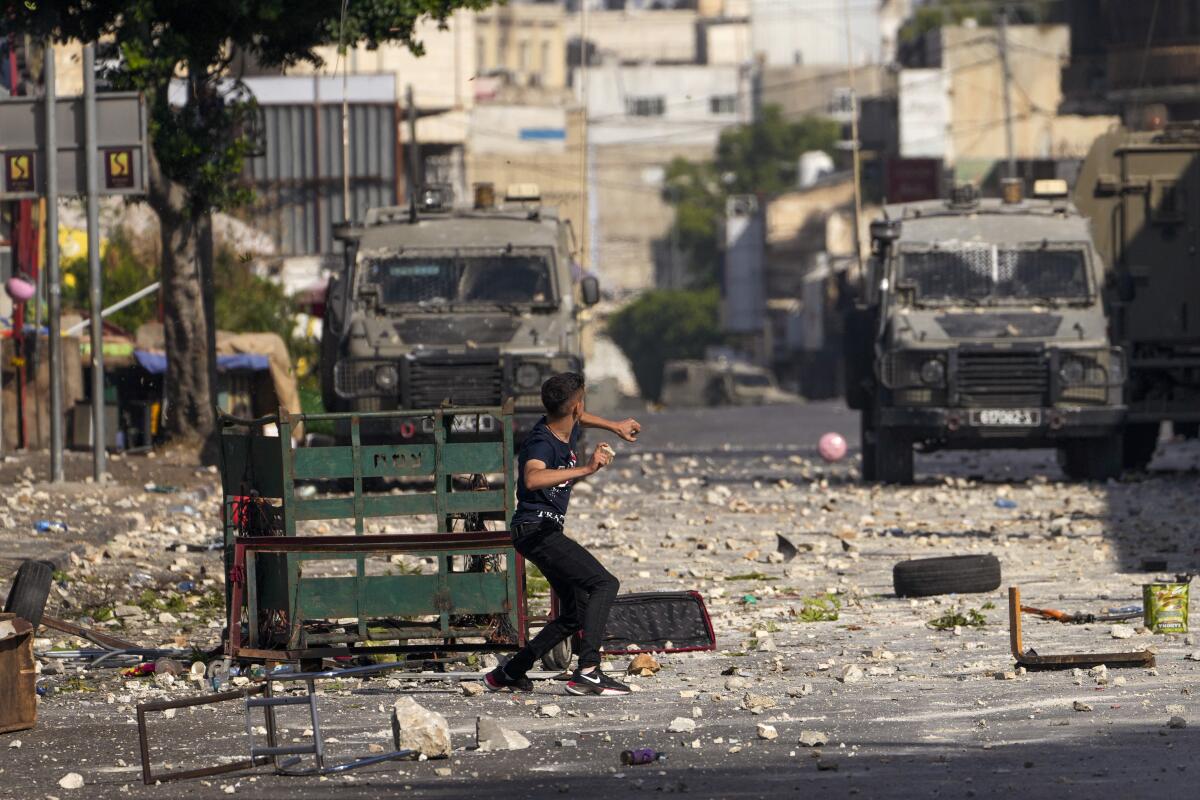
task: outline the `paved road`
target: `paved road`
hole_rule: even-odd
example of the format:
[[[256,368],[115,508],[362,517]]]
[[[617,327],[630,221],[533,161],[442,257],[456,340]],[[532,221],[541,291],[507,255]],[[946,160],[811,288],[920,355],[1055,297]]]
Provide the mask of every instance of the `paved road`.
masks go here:
[[[257,797],[571,797],[604,799],[683,793],[698,797],[1002,797],[1006,798],[1187,797],[1195,795],[1197,728],[1168,729],[1172,715],[1200,724],[1193,693],[1200,665],[1185,658],[1196,646],[1189,640],[1144,634],[1114,640],[1109,626],[1027,622],[1027,640],[1042,652],[1156,648],[1159,667],[1094,675],[1057,672],[995,677],[1011,669],[1003,592],[912,600],[893,596],[890,569],[900,558],[994,551],[1003,562],[1004,584],[1021,585],[1028,601],[1075,611],[1138,599],[1146,556],[1166,560],[1173,571],[1196,566],[1194,520],[1200,513],[1195,471],[1200,451],[1194,443],[1166,445],[1153,476],[1110,486],[1061,484],[1050,454],[940,454],[919,459],[920,485],[912,488],[858,487],[853,460],[832,466],[813,460],[813,442],[824,430],[841,430],[854,442],[854,417],[831,404],[763,409],[724,409],[644,415],[645,437],[639,447],[623,446],[617,464],[577,494],[570,529],[621,576],[624,591],[697,588],[706,596],[718,636],[719,652],[660,656],[664,668],[628,699],[567,698],[556,683],[540,682],[534,697],[462,697],[452,683],[330,685],[322,702],[331,751],[351,756],[390,742],[388,708],[400,692],[447,716],[457,749],[450,761],[383,765],[328,781],[254,774],[150,789],[141,786],[132,707],[142,698],[190,693],[112,676],[80,675],[74,691],[59,677],[46,681],[61,691],[43,703],[38,729],[0,737],[0,797]],[[233,706],[157,719],[152,743],[155,762],[182,768],[244,754],[244,716]],[[507,753],[472,752],[474,720],[488,714],[531,738],[531,749]],[[843,604],[837,621],[803,622],[795,615],[812,596],[835,591]],[[974,608],[987,620],[984,627],[939,632],[926,625],[932,618]],[[669,758],[649,767],[621,767],[618,753],[634,746],[656,746]],[[772,558],[776,532],[785,532],[805,552],[786,565]],[[830,741],[819,749],[796,744],[802,730],[822,730]],[[69,770],[85,775],[86,789],[74,793],[56,785]],[[744,708],[747,691],[774,705],[756,714]],[[694,733],[667,732],[677,716],[694,720]],[[777,739],[758,739],[757,723],[774,725]],[[559,705],[556,717],[538,716],[539,704]],[[300,736],[306,722],[293,716],[289,735]],[[862,679],[838,680],[852,665]],[[1000,496],[1017,502],[1016,509],[996,506]]]

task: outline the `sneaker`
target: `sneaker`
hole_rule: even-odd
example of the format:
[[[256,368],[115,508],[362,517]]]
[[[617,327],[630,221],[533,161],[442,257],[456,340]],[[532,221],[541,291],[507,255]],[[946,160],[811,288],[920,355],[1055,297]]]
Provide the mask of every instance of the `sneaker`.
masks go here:
[[[591,672],[586,674],[577,669],[566,686],[567,693],[574,695],[588,695],[611,696],[631,694],[631,690],[627,685],[623,684],[604,673],[598,666]]]
[[[502,667],[498,667],[484,676],[484,684],[487,689],[492,692],[508,691],[513,692],[534,692],[534,687],[532,681],[524,676],[517,679],[510,678]]]

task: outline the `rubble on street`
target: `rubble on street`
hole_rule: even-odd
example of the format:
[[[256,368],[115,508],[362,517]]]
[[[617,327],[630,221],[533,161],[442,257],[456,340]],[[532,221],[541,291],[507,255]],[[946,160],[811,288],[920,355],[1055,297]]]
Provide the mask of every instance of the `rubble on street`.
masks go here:
[[[375,796],[380,789],[422,796],[463,796],[484,784],[509,794],[556,794],[572,775],[582,797],[655,791],[758,798],[820,784],[831,795],[883,796],[899,780],[908,796],[971,796],[971,784],[1033,796],[1076,796],[1100,777],[1160,776],[1162,788],[1192,785],[1193,689],[1200,666],[1193,634],[1151,634],[1139,620],[1069,624],[1025,615],[1025,636],[1053,652],[1151,650],[1157,666],[1039,672],[1015,667],[1009,646],[1005,587],[1019,584],[1025,602],[1075,613],[1138,603],[1144,585],[1194,568],[1192,527],[1200,512],[1196,481],[1200,450],[1196,442],[1167,442],[1155,472],[1104,483],[1066,483],[1048,455],[941,454],[918,463],[918,484],[907,488],[861,485],[854,458],[828,465],[794,435],[774,447],[717,442],[706,448],[628,447],[613,468],[577,488],[570,533],[595,551],[622,580],[622,592],[696,590],[704,596],[717,636],[717,651],[617,657],[605,668],[635,686],[635,694],[616,700],[572,697],[542,672],[532,694],[492,694],[479,689],[491,656],[467,656],[440,674],[416,668],[317,683],[326,752],[357,756],[410,747],[422,755],[323,778],[277,778],[268,767],[188,782],[188,795],[327,793],[333,781],[340,797]],[[144,481],[125,486],[109,517],[140,515],[130,529],[95,536],[66,508],[69,532],[38,534],[49,548],[70,536],[45,612],[149,647],[179,651],[140,673],[55,655],[95,645],[42,626],[36,642],[40,699],[37,727],[0,738],[0,797],[160,797],[165,790],[143,786],[133,718],[137,704],[253,685],[262,673],[222,669],[213,649],[220,643],[224,605],[219,523],[216,477],[202,468],[183,470],[169,493],[146,487],[153,470],[143,466]],[[245,758],[244,709],[229,703],[170,711],[155,720],[148,750],[154,763],[183,769]],[[892,588],[892,566],[908,558],[989,553],[1000,558],[1004,584],[991,593],[897,598]],[[306,716],[280,711],[280,743],[307,742]],[[816,405],[773,412],[773,422],[810,414],[846,421],[845,413]],[[647,765],[623,766],[620,753],[643,747],[662,755]],[[674,421],[715,437],[710,421],[680,418]],[[787,561],[778,556],[780,534],[798,551]],[[27,536],[5,527],[5,543]],[[932,626],[948,614],[964,623]],[[184,493],[195,513],[177,508]]]

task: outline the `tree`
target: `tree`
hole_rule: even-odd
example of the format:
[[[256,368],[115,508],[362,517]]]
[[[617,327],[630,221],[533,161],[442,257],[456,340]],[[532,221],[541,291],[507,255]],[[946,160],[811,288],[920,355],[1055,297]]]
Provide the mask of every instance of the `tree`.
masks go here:
[[[675,232],[680,248],[688,257],[693,285],[697,287],[715,286],[719,283],[721,262],[718,235],[727,197],[732,194],[774,195],[795,184],[799,156],[806,151],[821,150],[833,155],[840,132],[838,123],[811,115],[798,121],[788,121],[777,106],[766,106],[756,122],[725,131],[720,136],[713,161],[697,163],[678,158],[671,162],[666,170],[664,196],[676,209]]]
[[[5,19],[33,36],[113,42],[113,53],[106,53],[105,77],[114,88],[142,90],[148,103],[151,149],[148,200],[160,219],[165,344],[168,357],[166,430],[175,435],[209,436],[214,428],[211,381],[215,363],[214,342],[213,260],[210,212],[230,209],[251,199],[239,182],[243,161],[254,147],[255,105],[229,67],[243,55],[266,67],[284,67],[302,62],[321,64],[315,48],[341,41],[376,47],[385,42],[399,42],[419,54],[423,51],[413,32],[418,21],[427,17],[443,21],[457,8],[486,8],[492,0],[361,0],[340,4],[334,0],[211,0],[201,3],[172,0],[2,0]],[[173,81],[184,89],[179,106],[170,102]]]
[[[718,318],[718,294],[715,288],[702,290],[653,290],[645,293],[610,317],[607,324],[607,333],[628,358],[643,397],[657,400],[660,396],[664,363],[669,360],[702,358],[707,348],[722,342]]]

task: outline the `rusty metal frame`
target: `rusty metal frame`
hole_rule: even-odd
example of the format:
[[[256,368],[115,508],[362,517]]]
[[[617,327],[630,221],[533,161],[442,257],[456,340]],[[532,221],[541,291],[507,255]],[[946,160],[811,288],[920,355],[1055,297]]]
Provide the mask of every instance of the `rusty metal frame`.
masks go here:
[[[1041,655],[1032,649],[1024,650],[1022,634],[1020,588],[1013,586],[1008,589],[1009,605],[1010,645],[1012,653],[1018,665],[1034,670],[1043,669],[1088,668],[1103,664],[1109,667],[1152,667],[1156,664],[1154,654],[1146,650],[1131,652],[1101,653],[1080,653],[1056,655]]]
[[[250,597],[255,572],[254,559],[258,553],[312,554],[321,553],[355,554],[360,556],[402,553],[453,552],[459,554],[488,553],[512,548],[511,535],[506,531],[482,531],[427,534],[391,534],[348,536],[318,536],[234,537],[233,575],[228,624],[228,654],[235,658],[276,659],[316,658],[352,654],[359,651],[371,653],[462,650],[477,651],[491,649],[512,650],[512,645],[483,646],[476,644],[401,645],[390,647],[355,648],[351,646],[291,648],[277,650],[260,648],[252,641],[243,646],[241,627],[244,613],[252,620],[258,606]],[[527,640],[528,602],[524,595],[524,560],[517,554],[515,567],[518,578],[517,635],[518,643]],[[438,631],[431,629],[430,636],[434,638]]]
[[[266,757],[186,770],[179,770],[153,773],[151,765],[146,717],[147,713],[214,704],[242,699],[247,700],[254,695],[262,694],[266,691],[265,684],[234,691],[230,691],[178,700],[156,701],[138,704],[136,711],[140,752],[142,764],[142,776],[145,786],[157,783],[215,776],[242,771],[270,763],[271,759]]]

